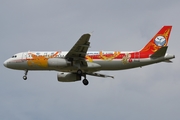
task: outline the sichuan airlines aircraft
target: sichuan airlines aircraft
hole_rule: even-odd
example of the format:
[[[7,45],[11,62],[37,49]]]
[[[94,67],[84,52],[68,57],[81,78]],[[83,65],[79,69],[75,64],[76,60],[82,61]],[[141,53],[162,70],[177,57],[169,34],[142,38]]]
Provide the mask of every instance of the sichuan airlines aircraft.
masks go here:
[[[157,63],[162,62],[166,62],[171,63],[170,59],[175,58],[175,55],[171,55],[166,53],[168,46],[167,46],[172,26],[164,26],[141,50],[132,52],[114,51],[88,51],[90,44],[89,40],[91,35],[87,34],[82,35],[76,43],[71,49],[70,51],[30,51],[18,53],[14,55],[10,58],[4,62],[4,66],[8,68],[19,70],[23,70],[26,72],[22,79],[26,80],[28,71],[33,70],[53,70],[58,71],[57,76],[58,81],[65,82],[72,82],[81,80],[82,77],[85,77],[82,81],[84,85],[88,85],[88,81],[86,77],[88,75],[99,77],[109,77],[114,78],[113,76],[96,73],[97,71],[106,70],[119,70],[135,68]]]

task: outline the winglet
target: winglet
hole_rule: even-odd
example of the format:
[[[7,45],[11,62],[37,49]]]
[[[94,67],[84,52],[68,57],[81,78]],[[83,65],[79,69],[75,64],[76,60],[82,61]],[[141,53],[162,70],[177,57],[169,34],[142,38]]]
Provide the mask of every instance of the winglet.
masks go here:
[[[161,48],[167,46],[169,38],[171,32],[172,26],[163,26],[161,29],[149,42],[142,50],[139,51],[141,52],[145,52],[149,54],[153,54],[154,53]]]

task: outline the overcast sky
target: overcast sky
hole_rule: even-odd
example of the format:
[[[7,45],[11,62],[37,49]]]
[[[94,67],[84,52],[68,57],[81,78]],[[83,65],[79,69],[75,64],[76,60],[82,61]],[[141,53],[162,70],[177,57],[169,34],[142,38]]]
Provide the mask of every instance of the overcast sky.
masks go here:
[[[33,120],[31,119],[46,120],[60,119],[63,120],[123,120],[180,120],[180,66],[179,48],[180,42],[180,6],[180,0],[138,0],[134,1],[122,0],[69,0],[0,0],[0,51],[1,55],[0,60],[1,65],[0,70],[1,77],[0,82],[0,120]],[[100,71],[103,73],[113,75],[116,79],[106,78],[107,79],[88,76],[89,86],[84,86],[82,82],[66,83],[57,82],[57,71],[33,71],[28,73],[28,80],[24,81],[22,78],[24,71],[11,70],[4,67],[3,62],[14,54],[19,52],[35,50],[69,50],[79,38],[82,34],[93,32],[90,40],[91,44],[90,50],[108,50],[131,51],[141,49],[159,30],[164,25],[173,25],[169,43],[168,53],[177,55],[172,64],[165,63],[161,63],[145,67],[122,71]]]

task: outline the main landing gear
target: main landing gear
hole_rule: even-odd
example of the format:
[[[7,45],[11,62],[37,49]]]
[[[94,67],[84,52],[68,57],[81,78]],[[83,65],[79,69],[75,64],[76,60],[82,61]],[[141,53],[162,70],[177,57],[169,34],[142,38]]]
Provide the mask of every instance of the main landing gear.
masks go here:
[[[86,87],[89,83],[89,82],[86,78],[86,74],[81,71],[83,70],[78,69],[77,72],[77,74],[84,77],[83,81],[82,82]]]
[[[25,70],[25,75],[23,77],[24,80],[27,80],[27,76],[28,70]]]
[[[82,81],[85,86],[86,86],[90,83],[89,82],[86,78]]]

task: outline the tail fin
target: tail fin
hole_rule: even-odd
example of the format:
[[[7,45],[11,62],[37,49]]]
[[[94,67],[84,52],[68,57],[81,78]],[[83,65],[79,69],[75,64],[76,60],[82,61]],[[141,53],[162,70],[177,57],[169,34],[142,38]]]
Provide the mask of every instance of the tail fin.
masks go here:
[[[163,26],[161,30],[153,37],[145,47],[141,50],[139,51],[141,52],[145,52],[151,54],[155,53],[156,51],[165,46],[167,46],[170,34],[172,27],[173,26]]]

